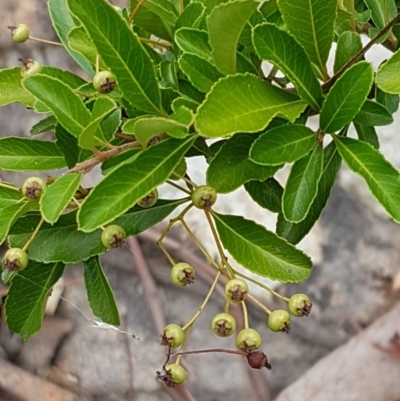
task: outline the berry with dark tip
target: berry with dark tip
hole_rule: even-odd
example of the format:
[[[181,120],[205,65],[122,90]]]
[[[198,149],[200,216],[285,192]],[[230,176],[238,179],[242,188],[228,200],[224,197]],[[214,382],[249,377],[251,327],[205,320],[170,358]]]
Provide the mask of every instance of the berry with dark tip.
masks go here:
[[[99,71],[93,78],[93,85],[96,90],[101,93],[108,93],[114,90],[116,86],[117,85],[115,76],[109,71]]]
[[[214,188],[210,187],[212,186],[203,185],[198,187],[192,192],[191,197],[194,206],[200,209],[210,209],[212,205],[216,202],[217,198],[217,193]]]
[[[143,208],[149,208],[153,206],[154,206],[158,199],[158,190],[156,189],[154,189],[144,197],[137,202],[138,205]]]
[[[103,231],[101,235],[101,240],[103,244],[107,249],[116,248],[120,248],[125,242],[126,234],[124,229],[118,225],[108,225]]]
[[[238,279],[232,279],[226,283],[224,291],[226,297],[229,302],[233,303],[237,303],[241,302],[245,300],[249,292],[247,284],[243,281]]]
[[[183,342],[185,337],[184,332],[180,326],[175,324],[168,324],[164,329],[162,334],[160,335],[161,339],[161,345],[164,345],[169,346],[172,348],[176,348],[180,346]]]
[[[211,322],[211,328],[216,335],[220,337],[227,337],[231,335],[235,332],[236,328],[236,322],[235,318],[231,315],[227,313],[220,313],[215,316],[214,317]]]
[[[27,25],[20,23],[22,24],[18,24],[15,26],[8,26],[8,27],[11,31],[12,38],[15,43],[22,43],[26,42],[29,38],[30,37],[30,33],[29,29]]]
[[[47,186],[46,182],[42,179],[38,177],[29,177],[29,178],[25,180],[22,186],[22,192],[25,197],[30,200],[34,201],[38,201],[41,197],[47,187]]]
[[[250,328],[246,328],[239,332],[236,338],[236,344],[239,349],[245,352],[250,352],[256,350],[261,346],[262,340],[262,339],[259,333],[255,330]]]
[[[267,356],[264,352],[260,351],[253,351],[249,353],[246,355],[249,366],[250,366],[255,369],[261,369],[265,367],[269,370],[271,369],[271,365],[268,362]]]
[[[175,364],[168,364],[161,372],[157,370],[156,375],[157,379],[162,381],[169,387],[175,387],[175,386],[183,383],[186,379],[186,372],[182,366]]]
[[[195,279],[195,272],[194,268],[190,265],[186,263],[181,262],[176,264],[172,267],[171,272],[171,274],[170,272],[172,282],[177,286],[180,287],[186,286],[191,284],[194,283]]]
[[[28,258],[27,254],[23,249],[19,248],[10,248],[5,254],[3,260],[3,270],[6,270],[11,273],[11,272],[20,271],[26,268],[28,264]]]
[[[36,61],[31,59],[27,60],[20,59],[21,64],[22,62],[21,72],[21,76],[24,78],[30,77],[40,73],[41,72],[43,67],[40,63]]]
[[[293,315],[297,317],[308,316],[311,311],[312,305],[310,299],[307,295],[303,294],[294,294],[289,300],[288,306],[291,313]]]
[[[291,332],[290,331],[290,323],[291,321],[289,313],[285,310],[276,310],[272,311],[268,318],[268,325],[271,330],[275,332],[281,331],[287,333]]]

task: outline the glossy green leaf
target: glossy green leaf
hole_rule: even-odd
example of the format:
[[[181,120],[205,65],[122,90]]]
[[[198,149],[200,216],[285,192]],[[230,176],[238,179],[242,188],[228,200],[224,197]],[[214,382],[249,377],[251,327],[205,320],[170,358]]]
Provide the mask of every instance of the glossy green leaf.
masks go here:
[[[364,141],[370,143],[374,148],[379,149],[380,146],[378,137],[375,128],[372,126],[367,126],[360,124],[358,124],[353,121],[353,123],[357,133],[359,139]]]
[[[22,193],[21,193],[19,188],[14,186],[14,185],[7,183],[5,184],[10,187],[8,187],[0,186],[0,210],[7,206],[15,204],[23,198]],[[1,184],[4,181],[0,181]]]
[[[64,265],[59,263],[55,264],[45,264],[29,261],[28,267],[14,277],[9,288],[5,305],[6,323],[11,332],[18,333],[22,337],[24,341],[28,341],[32,335],[36,334],[41,328],[44,316],[47,300],[51,293],[52,288],[61,277],[64,271]]]
[[[250,160],[258,164],[273,166],[293,162],[307,155],[312,150],[316,143],[317,137],[315,133],[310,129],[302,125],[286,125],[277,127],[269,130],[260,136],[254,143],[250,150]]]
[[[353,122],[364,125],[369,126],[379,126],[388,125],[393,123],[393,118],[391,113],[387,110],[385,106],[381,105],[382,104],[367,99],[358,114],[354,118]]]
[[[266,128],[273,117],[278,116],[285,118],[292,122],[303,112],[307,104],[296,95],[278,88],[250,74],[238,74],[221,79],[212,89],[205,100],[198,109],[195,125],[200,135],[213,138],[227,136],[239,132],[257,132]]]
[[[132,161],[134,157],[135,157],[143,150],[139,148],[133,148],[125,151],[109,159],[102,163],[101,168],[103,176],[108,174],[116,168],[120,166],[119,165],[128,161]]]
[[[13,137],[8,137],[4,138],[0,138],[0,169],[10,171],[44,171],[62,168],[66,166],[64,158],[54,142],[44,141],[25,138]]]
[[[295,86],[299,95],[315,110],[319,110],[322,103],[322,90],[311,64],[303,47],[288,33],[269,23],[256,26],[253,31],[253,41],[254,47],[260,59],[269,61],[275,65]]]
[[[214,8],[207,18],[207,25],[209,36],[209,40],[212,50],[212,55],[217,69],[224,75],[236,73],[236,57],[238,41],[242,31],[247,21],[257,8],[259,3],[254,0],[237,0],[224,3]]]
[[[366,99],[370,91],[373,80],[373,71],[372,66],[368,63],[363,61],[354,65],[345,72],[336,82],[330,90],[323,105],[320,116],[320,126],[323,132],[328,133],[334,133],[352,121],[355,116],[360,110]]]
[[[172,26],[176,23],[179,13],[179,4],[178,0],[147,0],[143,5],[143,7],[149,10],[158,16],[164,21],[165,21]],[[130,8],[132,9],[138,2],[138,0],[130,0]]]
[[[24,87],[51,110],[61,125],[71,134],[78,137],[91,120],[91,113],[86,107],[80,96],[73,91],[70,87],[60,80],[41,74],[26,78],[23,82]]]
[[[177,64],[176,62],[162,61],[159,66],[159,70],[160,74],[163,84],[166,88],[171,88],[174,90],[179,91],[179,85],[177,75]]]
[[[107,141],[111,141],[114,139],[114,135],[117,133],[122,121],[121,117],[122,115],[122,109],[118,108],[115,110],[110,114],[100,123],[100,127],[104,137]]]
[[[97,317],[103,322],[109,324],[117,326],[120,325],[120,318],[114,295],[107,279],[104,273],[98,256],[91,258],[84,262],[84,274],[85,284],[88,300],[93,313]]]
[[[291,222],[298,223],[305,219],[312,204],[318,192],[318,184],[323,172],[323,149],[321,145],[317,145],[310,154],[294,163],[291,169],[285,188],[282,199],[282,209],[285,219]]]
[[[376,87],[375,96],[376,101],[386,107],[388,111],[392,114],[396,112],[398,110],[399,106],[400,99],[399,95],[395,94],[389,94]]]
[[[381,153],[366,142],[349,138],[333,136],[339,152],[341,156],[351,170],[360,175],[366,182],[372,193],[385,209],[390,216],[398,223],[400,223],[400,173],[385,159]]]
[[[341,157],[336,149],[336,145],[333,142],[324,149],[324,165],[323,172],[318,184],[318,191],[305,219],[298,223],[294,223],[286,221],[282,213],[279,214],[277,224],[276,231],[278,235],[288,240],[290,243],[295,244],[299,243],[309,232],[319,218],[329,198],[331,190],[334,184],[336,177],[341,165]]]
[[[181,14],[178,19],[175,27],[176,31],[180,28],[186,27],[189,28],[198,28],[199,25],[204,14],[205,8],[203,4],[198,2],[194,2],[185,7],[184,11]]]
[[[68,35],[69,31],[75,27],[75,23],[71,15],[67,4],[67,0],[48,0],[48,4],[49,14],[52,21],[53,26],[65,49],[70,55],[85,72],[90,76],[94,76],[94,70],[92,66],[88,60],[83,56],[79,53],[75,51],[69,46],[68,39]]]
[[[379,68],[376,74],[375,83],[381,90],[390,94],[400,94],[400,77],[398,73],[400,66],[400,48],[383,64]]]
[[[211,186],[219,193],[228,193],[238,188],[246,182],[252,180],[264,180],[268,177],[272,176],[281,167],[259,166],[249,160],[249,150],[256,138],[254,135],[242,134],[238,134],[227,140],[216,155],[211,161],[207,171],[207,184]]]
[[[225,248],[233,257],[237,262],[250,271],[260,276],[265,277],[282,282],[300,282],[309,277],[312,265],[310,258],[283,239],[252,221],[247,220],[240,216],[225,215],[213,213],[214,220],[222,243]]]
[[[32,135],[37,135],[48,131],[52,131],[56,128],[57,122],[56,118],[55,117],[51,115],[43,119],[36,124],[31,128],[30,133]]]
[[[245,47],[250,51],[255,54],[256,54],[253,44],[252,35],[253,37],[253,28],[258,25],[263,23],[265,20],[262,13],[258,10],[256,10],[251,16],[246,23],[242,31],[241,35],[239,39],[239,44]]]
[[[170,176],[186,152],[193,145],[194,138],[191,137],[184,140],[172,139],[164,140],[142,152],[130,163],[126,163],[109,174],[91,191],[89,195],[82,204],[78,214],[78,220],[80,229],[85,232],[89,232],[112,221],[121,215],[130,208],[139,200],[159,185],[165,182]]]
[[[385,0],[381,1],[375,0],[364,0],[365,3],[371,11],[371,18],[378,30],[382,29],[397,13],[397,10],[395,0]]]
[[[295,2],[291,0],[278,0],[278,5],[284,21],[288,30],[295,38],[298,43],[303,46],[311,62],[315,64],[324,76],[326,73],[326,64],[334,35],[334,25],[338,4],[338,0],[296,0]]]
[[[211,88],[214,83],[223,76],[216,68],[213,64],[205,59],[193,54],[188,53],[184,53],[178,60],[179,66],[183,72],[187,77],[193,85],[196,88],[202,92],[207,93]]]
[[[336,54],[335,52],[334,71],[335,73],[339,71],[362,47],[362,43],[361,38],[359,34],[355,32],[346,31],[341,34],[338,40],[337,45]]]
[[[83,2],[79,0],[68,0],[68,4],[71,11],[81,22],[87,31],[102,59],[116,77],[119,90],[123,93],[123,97],[133,106],[144,111],[157,114],[164,114],[161,108],[161,99],[153,62],[141,43],[138,37],[130,28],[126,22],[112,6],[106,0],[87,0]]]
[[[57,179],[50,185],[46,189],[40,200],[40,209],[44,220],[52,224],[56,222],[63,211],[71,200],[78,188],[83,177],[81,173],[65,174]]]
[[[282,195],[284,190],[277,180],[271,177],[266,180],[262,182],[258,181],[251,181],[246,183],[244,187],[254,201],[262,207],[275,213],[280,213],[281,211]]]
[[[13,103],[21,103],[29,107],[33,107],[35,99],[22,85],[21,68],[19,67],[13,67],[15,68],[4,69],[0,70],[0,106],[2,106]]]
[[[208,41],[208,33],[205,31],[189,28],[182,28],[175,32],[175,40],[182,52],[194,54],[212,63],[214,62],[211,56],[211,48]]]

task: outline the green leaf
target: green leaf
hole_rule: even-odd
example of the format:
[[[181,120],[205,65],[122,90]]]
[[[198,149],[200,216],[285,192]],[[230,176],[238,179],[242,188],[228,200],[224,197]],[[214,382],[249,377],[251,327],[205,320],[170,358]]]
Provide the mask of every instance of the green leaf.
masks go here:
[[[276,230],[277,234],[286,239],[293,244],[299,243],[309,232],[319,218],[329,198],[331,190],[335,181],[338,170],[339,171],[341,163],[341,158],[337,150],[334,142],[331,142],[324,150],[324,168],[318,184],[318,192],[311,206],[305,219],[298,223],[292,223],[285,220],[282,213],[279,213]]]
[[[48,131],[52,131],[56,128],[57,122],[56,118],[55,117],[51,115],[43,119],[36,124],[31,128],[30,133],[32,135],[37,135]]]
[[[400,66],[400,48],[384,63],[380,66],[376,74],[375,83],[381,90],[390,94],[400,94],[400,77],[398,73]]]
[[[103,271],[99,258],[97,256],[91,258],[84,262],[84,274],[85,284],[88,300],[93,313],[97,317],[103,322],[108,324],[117,326],[120,325],[120,318],[114,295],[107,279]]]
[[[376,87],[375,96],[376,101],[386,107],[388,111],[392,114],[396,112],[398,110],[399,106],[399,95],[395,94],[389,94]]]
[[[200,135],[213,138],[228,136],[238,132],[245,132],[249,133],[261,131],[266,128],[273,117],[277,116],[285,118],[292,122],[303,112],[307,104],[296,95],[278,88],[250,74],[238,74],[224,78],[215,84],[205,100],[198,109],[195,125]]]
[[[207,18],[207,25],[209,36],[209,40],[212,50],[212,55],[217,69],[224,75],[236,73],[236,57],[238,41],[242,31],[247,21],[257,8],[258,2],[251,0],[236,0],[216,6]]]
[[[366,99],[370,91],[373,80],[373,71],[372,66],[368,63],[363,61],[354,65],[345,72],[335,83],[330,90],[323,105],[320,116],[320,125],[322,130],[326,133],[334,133],[352,121],[355,116],[360,110]]]
[[[256,54],[253,44],[252,35],[253,37],[253,28],[258,25],[263,23],[265,20],[262,13],[258,10],[256,10],[251,16],[246,23],[242,31],[241,35],[239,39],[239,44],[245,47],[250,51],[255,54]]]
[[[233,216],[214,213],[213,214],[219,236],[223,245],[236,261],[250,271],[260,276],[286,283],[288,282],[293,283],[302,281],[309,277],[312,265],[310,258],[283,239],[252,221],[247,220],[240,216]]]
[[[92,66],[88,60],[83,56],[79,53],[75,51],[69,46],[68,39],[68,33],[75,27],[75,23],[68,9],[67,0],[48,0],[48,4],[49,14],[52,21],[53,26],[65,49],[84,71],[90,76],[94,76],[94,71]]]
[[[357,133],[359,139],[364,141],[370,143],[374,148],[379,149],[380,146],[378,137],[375,128],[372,126],[367,126],[360,124],[358,124],[353,121],[353,123]]]
[[[186,53],[190,53],[198,56],[206,60],[211,63],[213,62],[211,55],[211,48],[208,42],[208,35],[207,31],[200,30],[191,28],[182,28],[175,32],[175,40],[177,44],[182,51]]]
[[[22,85],[21,68],[19,67],[12,68],[0,70],[0,106],[2,106],[13,103],[21,103],[29,107],[33,107],[35,99]]]
[[[183,72],[187,77],[193,85],[197,89],[205,93],[209,91],[214,83],[223,76],[216,68],[212,63],[194,54],[185,53],[178,59],[179,66]]]
[[[0,210],[7,206],[15,204],[23,198],[22,194],[19,188],[15,187],[11,184],[6,184],[9,186],[16,189],[12,189],[7,187],[0,186]]]
[[[207,171],[207,184],[211,186],[219,193],[228,193],[238,188],[246,182],[252,180],[264,180],[268,177],[272,176],[281,166],[274,167],[266,166],[259,166],[253,163],[249,158],[249,150],[256,138],[254,135],[242,134],[238,134],[227,140],[216,155],[212,160]]]
[[[124,163],[127,161],[132,161],[134,157],[135,157],[143,150],[138,148],[137,148],[133,148],[125,151],[109,159],[102,163],[101,167],[102,173],[103,175],[107,175],[122,163]]]
[[[338,0],[297,0],[294,2],[291,0],[278,0],[278,5],[285,23],[288,30],[295,38],[298,43],[303,46],[311,62],[315,64],[324,75],[326,75],[326,64],[334,35],[334,25],[338,4]]]
[[[160,75],[164,86],[167,88],[171,88],[174,90],[179,91],[179,85],[177,75],[177,64],[176,62],[162,61],[159,66]]]
[[[305,219],[314,200],[318,192],[318,184],[322,175],[324,158],[322,145],[317,145],[310,154],[294,163],[287,181],[282,200],[282,210],[286,220],[291,222],[298,223]]]
[[[162,109],[160,92],[156,78],[154,64],[150,57],[142,45],[138,37],[130,28],[126,22],[112,6],[106,0],[87,0],[83,2],[79,0],[68,0],[68,4],[71,11],[82,23],[96,47],[100,56],[116,77],[118,86],[126,100],[133,106],[144,111],[155,114],[164,114]]]
[[[250,150],[250,159],[257,164],[273,166],[293,162],[307,155],[313,148],[316,144],[317,138],[316,134],[310,129],[304,126],[303,125],[286,125],[277,127],[269,130],[260,136],[254,143]]]
[[[60,80],[41,74],[26,78],[23,82],[24,87],[49,108],[62,126],[71,134],[78,137],[91,120],[91,113],[86,107],[80,96],[73,91],[70,87]]]
[[[335,73],[339,71],[362,47],[362,43],[361,38],[359,34],[355,32],[346,31],[341,34],[338,40],[337,45],[336,54],[335,52],[334,71]]]
[[[176,31],[180,28],[186,27],[189,28],[198,28],[203,16],[205,9],[204,5],[198,2],[194,2],[185,7],[184,11],[181,14],[178,19],[175,27]]]
[[[253,200],[262,207],[275,213],[280,213],[281,211],[282,195],[284,190],[277,180],[271,177],[266,180],[262,182],[258,181],[251,181],[245,184],[245,188]]]
[[[81,173],[76,173],[72,174],[66,174],[57,179],[50,185],[46,189],[40,200],[40,209],[44,220],[52,224],[56,222],[74,195],[78,188],[83,177]]]
[[[184,140],[180,140],[172,138],[162,141],[142,152],[131,163],[126,163],[109,174],[91,191],[89,195],[82,204],[78,214],[78,220],[80,229],[85,232],[90,232],[101,226],[111,222],[122,214],[135,204],[140,199],[147,195],[150,191],[166,181],[170,176],[186,152],[194,142],[194,138],[191,137]]]
[[[385,159],[381,153],[366,142],[349,138],[333,136],[339,152],[343,159],[351,170],[360,175],[366,182],[372,193],[385,209],[390,216],[398,223],[400,223],[400,173]]]
[[[393,118],[391,113],[387,110],[385,106],[381,105],[382,104],[367,99],[363,105],[359,113],[354,118],[353,122],[367,126],[379,126],[388,125],[393,123]]]
[[[322,103],[322,90],[314,71],[305,51],[290,34],[269,23],[256,26],[253,31],[253,43],[256,51],[261,60],[268,60],[281,70],[295,86],[299,95],[315,110],[319,110]]]
[[[371,11],[372,13],[371,17],[376,27],[380,30],[396,15],[397,11],[395,0],[386,0],[382,1],[372,0],[364,0],[365,3]]]
[[[24,270],[18,273],[13,279],[9,288],[5,304],[6,320],[8,328],[13,332],[20,334],[24,341],[28,341],[32,335],[36,334],[40,329],[43,321],[46,304],[52,288],[61,277],[64,271],[64,265],[59,263],[48,265],[29,261],[28,267]]]
[[[44,141],[25,138],[12,137],[0,138],[0,169],[8,171],[44,171],[57,169],[65,167],[66,165],[64,158],[54,142]]]

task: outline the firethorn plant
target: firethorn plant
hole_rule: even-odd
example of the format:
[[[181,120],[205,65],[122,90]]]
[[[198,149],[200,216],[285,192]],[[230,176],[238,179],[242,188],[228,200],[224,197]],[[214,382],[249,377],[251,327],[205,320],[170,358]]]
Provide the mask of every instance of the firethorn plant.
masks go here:
[[[34,138],[4,137],[0,139],[0,170],[32,172],[21,189],[12,183],[0,182],[0,243],[7,240],[9,248],[3,259],[3,280],[10,283],[5,308],[9,328],[27,340],[40,329],[43,316],[32,319],[43,308],[51,288],[63,274],[66,265],[83,262],[86,288],[93,313],[107,325],[120,325],[119,314],[100,262],[101,253],[122,246],[127,237],[140,233],[170,215],[180,205],[182,210],[170,220],[157,243],[171,265],[171,281],[183,289],[194,281],[196,266],[175,262],[163,242],[174,224],[180,223],[215,271],[215,278],[200,308],[187,323],[169,324],[160,336],[169,358],[156,376],[169,387],[184,383],[187,374],[180,364],[183,355],[206,352],[225,352],[246,357],[251,368],[271,367],[261,347],[262,335],[250,327],[247,309],[249,301],[264,310],[270,330],[289,332],[291,318],[309,315],[312,304],[307,294],[296,294],[287,299],[261,282],[262,277],[286,283],[298,283],[310,277],[312,262],[296,245],[311,230],[325,206],[343,159],[349,168],[362,177],[380,204],[396,222],[400,222],[400,174],[379,151],[379,139],[375,127],[393,123],[392,114],[398,109],[400,92],[399,7],[397,1],[353,0],[277,0],[131,0],[126,7],[118,10],[105,0],[48,0],[48,9],[60,43],[32,37],[26,24],[10,26],[12,40],[27,49],[30,39],[64,47],[88,78],[50,66],[41,66],[37,60],[21,60],[22,66],[0,70],[0,105],[19,102],[44,118],[29,131]],[[225,308],[212,320],[210,332],[222,337],[236,334],[235,349],[184,350],[190,332],[219,282],[225,286]],[[278,215],[275,233],[242,216],[216,213],[217,196],[242,188],[263,208]],[[219,257],[213,258],[199,242],[184,218],[192,208],[203,217],[215,241]],[[195,184],[187,172],[187,164],[194,155],[206,159],[206,185]],[[283,309],[271,310],[252,294],[249,281],[282,300]],[[395,53],[376,69],[363,58],[375,43]],[[82,185],[83,176],[99,165],[103,178],[91,189]],[[158,199],[157,186],[170,185],[183,195],[178,199]],[[230,311],[233,302],[241,306],[244,324],[238,327]],[[273,175],[286,164],[292,164],[286,183],[279,182]],[[234,268],[227,258],[227,253],[246,269],[261,279],[255,279]],[[54,140],[37,139],[37,135],[52,130]],[[318,128],[310,129],[309,117],[318,116]],[[327,64],[329,51],[334,51],[333,71]],[[367,44],[363,47],[360,35],[368,35]],[[48,175],[46,180],[35,176]]]

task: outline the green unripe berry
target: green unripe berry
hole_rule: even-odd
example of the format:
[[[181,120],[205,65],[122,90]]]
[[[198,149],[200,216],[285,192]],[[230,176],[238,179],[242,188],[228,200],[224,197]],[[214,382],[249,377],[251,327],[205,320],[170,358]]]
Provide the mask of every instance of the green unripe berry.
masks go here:
[[[166,373],[162,379],[168,387],[173,387],[177,385],[182,384],[186,379],[186,372],[183,367],[177,364],[170,364],[165,367],[165,371]]]
[[[284,332],[289,333],[290,329],[290,323],[291,321],[289,313],[285,310],[276,310],[272,311],[268,318],[268,325],[271,330],[275,332],[281,331]]]
[[[236,344],[239,349],[245,352],[249,352],[257,349],[261,346],[262,340],[262,339],[259,333],[255,330],[250,328],[246,328],[239,332],[236,338]]]
[[[101,235],[101,240],[103,244],[107,249],[116,248],[120,248],[125,242],[126,234],[124,229],[118,225],[111,225],[106,227],[103,231]]]
[[[30,36],[30,32],[28,26],[24,24],[18,24],[15,26],[10,26],[12,38],[15,43],[22,43],[26,42],[29,38]]]
[[[112,91],[116,86],[116,79],[114,75],[109,71],[99,71],[93,78],[93,85],[96,90],[101,93],[108,93]]]
[[[136,203],[141,207],[144,208],[149,208],[153,206],[154,206],[158,199],[158,191],[159,190],[155,189],[148,194]]]
[[[192,191],[191,198],[194,206],[200,209],[210,209],[212,205],[216,202],[217,198],[217,193],[214,188],[211,187],[206,185],[205,185],[197,187],[193,192]]]
[[[22,186],[22,192],[25,197],[30,200],[34,201],[38,201],[41,197],[47,187],[47,186],[46,182],[42,179],[38,177],[29,177],[29,178],[25,180]]]
[[[235,318],[231,315],[227,313],[220,313],[215,316],[214,317],[211,322],[211,328],[216,335],[220,337],[227,337],[231,335],[235,332],[236,328],[236,322]]]
[[[193,283],[195,279],[195,272],[194,268],[190,265],[186,263],[181,262],[176,264],[171,268],[171,279],[173,283],[174,284],[179,287],[181,287],[189,285]]]
[[[24,60],[20,59],[20,60],[22,64],[21,70],[21,74],[22,78],[26,78],[38,74],[42,71],[42,66],[39,62],[29,59],[31,60]]]
[[[171,347],[172,348],[176,348],[180,346],[183,342],[185,337],[184,332],[180,326],[175,324],[168,324],[164,329],[162,334],[160,335],[161,339],[161,345],[166,345]]]
[[[227,300],[232,303],[237,303],[241,302],[245,300],[248,294],[248,288],[247,284],[243,281],[238,279],[232,279],[226,283],[224,291]]]
[[[288,306],[290,311],[294,316],[299,317],[304,316],[308,316],[311,311],[312,305],[310,299],[307,295],[303,294],[294,294],[289,300]]]
[[[23,249],[19,248],[10,248],[5,254],[3,260],[3,270],[7,270],[9,272],[22,271],[27,267],[28,263],[28,258],[27,254]]]

